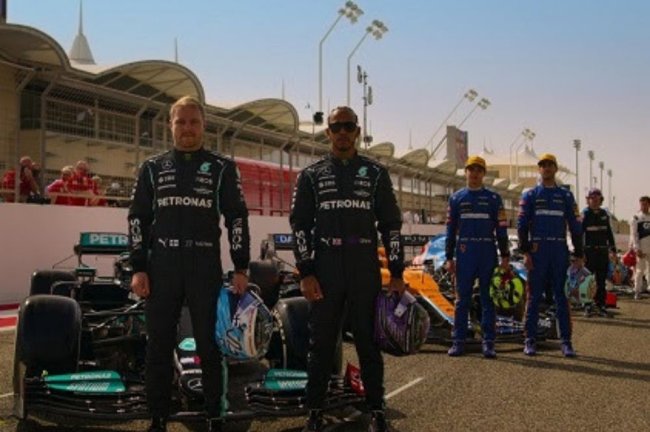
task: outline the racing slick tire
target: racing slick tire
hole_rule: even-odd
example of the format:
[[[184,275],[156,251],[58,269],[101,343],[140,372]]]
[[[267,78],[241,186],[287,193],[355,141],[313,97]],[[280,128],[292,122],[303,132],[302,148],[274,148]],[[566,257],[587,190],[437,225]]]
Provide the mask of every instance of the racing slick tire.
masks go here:
[[[275,263],[271,260],[259,260],[249,262],[249,268],[250,282],[256,285],[260,288],[260,296],[265,304],[269,309],[273,308],[279,299],[280,285],[280,276],[279,271]]]
[[[14,391],[14,414],[19,418],[25,418],[27,414],[24,402],[26,377],[39,377],[45,369],[50,373],[64,373],[76,371],[79,357],[82,315],[80,307],[75,300],[66,297],[49,295],[37,295],[26,298],[22,303],[19,310],[15,343],[13,385]]]
[[[75,276],[71,272],[56,270],[40,270],[34,272],[31,277],[30,296],[41,294],[50,294],[52,286],[55,282],[59,282],[63,281],[68,282],[75,282],[76,280]]]
[[[272,367],[288,369],[307,370],[307,357],[309,346],[309,329],[308,324],[309,302],[303,297],[279,299],[272,312],[274,319],[274,331],[267,356]],[[339,375],[342,369],[343,360],[341,339],[339,339],[334,359],[333,373]]]

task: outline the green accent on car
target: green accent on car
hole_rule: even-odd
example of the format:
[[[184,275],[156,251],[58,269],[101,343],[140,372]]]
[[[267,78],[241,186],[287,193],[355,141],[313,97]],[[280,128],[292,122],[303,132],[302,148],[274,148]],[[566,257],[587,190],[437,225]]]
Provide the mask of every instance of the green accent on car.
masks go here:
[[[184,351],[196,351],[196,343],[194,338],[185,338],[178,344],[178,348]]]
[[[307,379],[298,379],[278,380],[273,379],[269,380],[264,380],[264,387],[269,390],[278,391],[284,391],[305,390],[307,383]]]
[[[118,380],[113,380],[109,381],[86,381],[64,382],[59,382],[47,383],[46,386],[51,389],[55,390],[72,392],[100,394],[107,393],[120,393],[125,392],[126,388],[122,382]]]
[[[89,371],[67,374],[51,375],[47,375],[43,378],[46,383],[62,383],[84,381],[118,381],[122,379],[118,372],[111,370],[99,370],[97,371]]]
[[[301,379],[303,380],[308,378],[307,372],[302,370],[282,369],[270,369],[266,374],[265,378],[270,380],[274,379],[278,380],[279,379]]]

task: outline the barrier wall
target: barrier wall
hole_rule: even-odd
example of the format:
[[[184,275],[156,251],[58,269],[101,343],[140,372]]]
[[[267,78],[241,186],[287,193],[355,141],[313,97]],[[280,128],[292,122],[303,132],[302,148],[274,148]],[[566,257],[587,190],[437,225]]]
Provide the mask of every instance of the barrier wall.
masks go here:
[[[73,247],[79,240],[79,233],[83,231],[94,231],[126,233],[126,209],[121,208],[77,207],[25,204],[4,203],[0,205],[0,304],[18,303],[28,294],[31,274],[38,269],[49,269],[53,268],[72,269],[78,264],[73,253]],[[250,216],[251,242],[251,258],[258,258],[260,243],[271,233],[289,233],[290,229],[287,217]],[[415,234],[432,235],[444,231],[444,225],[425,225],[405,224],[402,230],[403,234]],[[84,259],[85,263],[99,269],[101,275],[111,274],[112,257],[98,256]],[[628,235],[615,235],[620,249],[627,248]],[[232,269],[232,264],[228,253],[221,253],[224,269]],[[228,251],[225,231],[222,237],[222,251]],[[282,258],[292,260],[290,253],[283,253]],[[409,256],[418,251],[406,251]]]
[[[83,231],[94,231],[127,233],[126,219],[127,209],[119,208],[77,207],[25,204],[1,203],[0,211],[0,304],[18,303],[28,294],[31,274],[38,269],[51,269],[56,264],[56,268],[73,269],[78,262],[73,254],[73,247],[79,240],[79,233]],[[289,233],[290,229],[287,217],[250,216],[251,242],[251,257],[255,260],[259,255],[259,247],[262,240],[270,233]],[[100,275],[110,274],[112,263],[112,257],[98,256],[89,256],[83,260],[88,265],[98,268]],[[405,226],[404,233],[432,234],[434,226],[414,226]],[[228,253],[222,253],[223,269],[232,269],[232,264]],[[225,230],[222,239],[222,251],[228,251]],[[286,259],[291,259],[291,254],[286,253],[281,256]]]

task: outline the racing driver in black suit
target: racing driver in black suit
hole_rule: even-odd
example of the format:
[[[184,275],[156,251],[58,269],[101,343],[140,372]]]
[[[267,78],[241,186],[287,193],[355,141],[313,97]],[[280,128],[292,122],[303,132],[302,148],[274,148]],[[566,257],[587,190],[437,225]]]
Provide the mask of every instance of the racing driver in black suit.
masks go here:
[[[381,281],[377,247],[379,230],[386,250],[391,274],[390,289],[401,293],[405,290],[402,279],[403,265],[403,248],[400,236],[402,221],[389,175],[385,168],[371,159],[358,155],[354,145],[360,132],[357,116],[350,107],[338,107],[329,114],[327,134],[331,142],[331,153],[303,170],[298,178],[291,211],[290,221],[296,244],[294,253],[301,280],[301,291],[311,304],[309,320],[310,340],[308,363],[307,405],[310,411],[305,431],[321,431],[324,427],[322,408],[332,368],[337,341],[341,332],[342,312],[347,304],[355,345],[359,357],[367,404],[372,413],[370,431],[388,431],[384,413],[383,361],[381,353],[373,338],[374,305],[381,288]]]
[[[231,257],[235,270],[232,283],[236,292],[243,293],[248,285],[247,270],[250,259],[248,213],[241,189],[238,171],[233,161],[203,148],[202,140],[205,122],[203,106],[190,96],[178,100],[170,109],[170,125],[174,141],[174,149],[145,161],[140,170],[128,216],[131,259],[134,272],[131,285],[134,294],[147,299],[145,311],[148,337],[146,360],[146,393],[152,420],[150,432],[165,431],[170,408],[173,352],[176,341],[176,329],[184,299],[188,303],[197,351],[201,360],[203,390],[209,431],[220,431],[226,408],[226,366],[214,338],[217,299],[222,285],[222,268],[220,254],[220,218],[223,213],[227,230]]]

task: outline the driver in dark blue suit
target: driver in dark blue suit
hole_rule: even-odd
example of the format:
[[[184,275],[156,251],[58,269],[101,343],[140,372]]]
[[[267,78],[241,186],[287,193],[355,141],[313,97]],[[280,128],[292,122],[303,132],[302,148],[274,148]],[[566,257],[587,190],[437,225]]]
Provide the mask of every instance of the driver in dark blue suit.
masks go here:
[[[569,260],[569,253],[567,243],[567,225],[568,225],[574,247],[575,266],[579,267],[583,265],[582,229],[579,212],[573,195],[570,191],[558,186],[555,180],[555,175],[558,169],[557,161],[554,155],[546,153],[540,157],[538,164],[541,181],[537,186],[522,195],[517,227],[520,247],[525,254],[525,265],[528,271],[528,290],[525,323],[526,335],[524,353],[530,356],[536,355],[536,340],[539,309],[539,302],[547,283],[551,284],[557,309],[557,319],[559,323],[562,353],[568,358],[576,355],[571,342],[571,324],[569,307],[564,288]]]
[[[486,164],[484,159],[478,156],[470,156],[466,162],[465,169],[467,186],[451,196],[449,201],[446,242],[447,271],[456,275],[456,295],[454,325],[452,334],[453,344],[447,353],[451,356],[459,356],[463,354],[467,330],[469,309],[475,279],[478,278],[482,311],[481,327],[483,334],[482,352],[487,359],[496,357],[494,342],[496,334],[495,309],[489,294],[490,281],[497,262],[497,252],[495,243],[497,243],[501,254],[501,264],[506,270],[509,266],[509,255],[506,217],[501,197],[495,192],[487,189],[482,185],[486,170]]]

